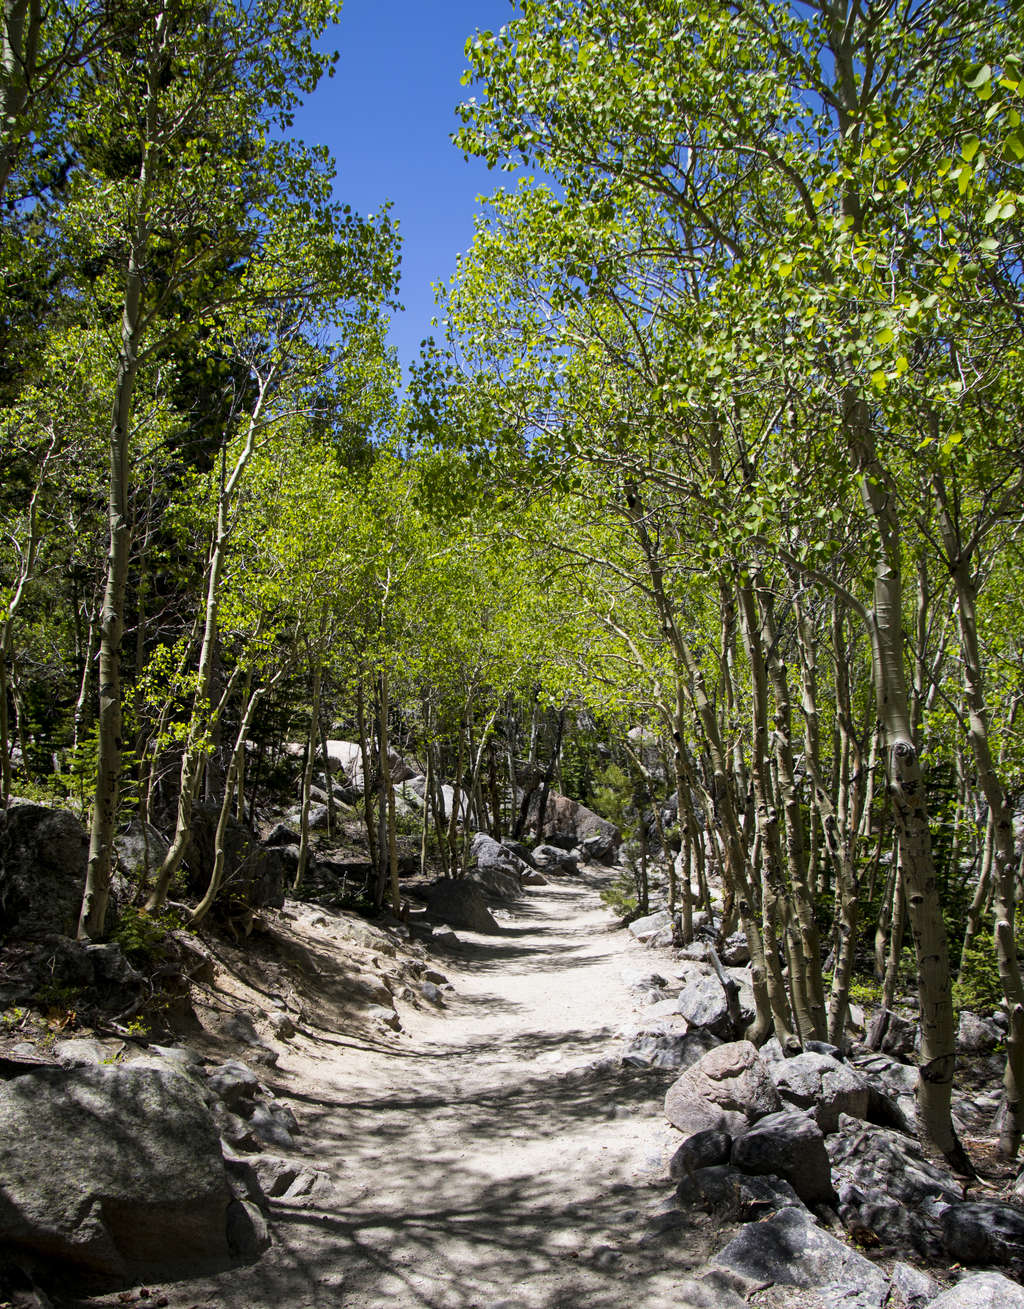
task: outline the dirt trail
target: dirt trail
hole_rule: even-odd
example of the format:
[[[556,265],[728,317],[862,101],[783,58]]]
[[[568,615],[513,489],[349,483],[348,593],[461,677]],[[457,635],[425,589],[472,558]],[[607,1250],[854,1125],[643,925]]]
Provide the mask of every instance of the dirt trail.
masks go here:
[[[670,1075],[624,1073],[612,1058],[622,1046],[614,1034],[634,1012],[622,970],[651,964],[651,956],[613,925],[598,899],[599,879],[573,880],[534,890],[503,919],[499,938],[462,933],[463,948],[439,964],[455,986],[442,1014],[409,1013],[409,1036],[391,1052],[342,1045],[294,1047],[282,1059],[276,1089],[290,1101],[303,1128],[302,1153],[333,1174],[337,1188],[330,1203],[312,1211],[274,1202],[274,1245],[256,1265],[169,1289],[172,1307],[217,1303],[235,1309],[340,1305],[350,1309],[403,1306],[448,1309],[577,1306],[685,1307],[678,1285],[707,1255],[715,1234],[702,1226],[651,1236],[651,1218],[671,1193],[665,1181],[674,1135],[661,1114],[661,1097]]]

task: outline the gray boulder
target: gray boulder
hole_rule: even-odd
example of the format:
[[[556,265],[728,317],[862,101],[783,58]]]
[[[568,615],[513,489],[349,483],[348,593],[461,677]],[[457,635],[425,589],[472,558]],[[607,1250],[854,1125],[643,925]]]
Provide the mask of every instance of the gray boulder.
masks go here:
[[[328,807],[325,803],[310,804],[308,816],[308,822],[310,830],[319,830],[327,827],[329,819],[329,812]]]
[[[252,1168],[263,1194],[270,1198],[284,1201],[292,1208],[303,1208],[322,1201],[328,1197],[333,1189],[330,1174],[311,1166],[308,1162],[267,1154],[259,1154],[244,1161]]]
[[[933,1301],[940,1293],[940,1285],[924,1270],[897,1260],[892,1267],[891,1275],[892,1297],[889,1303],[902,1309],[922,1309]]]
[[[1004,1038],[1004,1034],[996,1024],[990,1020],[966,1010],[960,1013],[956,1038],[957,1049],[968,1054],[990,1054]]]
[[[491,894],[499,898],[511,899],[519,895],[521,888],[521,874],[529,870],[529,866],[485,833],[477,833],[472,840],[471,854],[476,861],[475,879]]]
[[[544,829],[537,836],[551,844],[565,843],[568,850],[583,844],[591,858],[606,859],[616,852],[621,841],[621,835],[615,826],[578,802],[552,791],[546,801]],[[539,815],[539,792],[534,795],[529,811],[530,821],[535,824]],[[601,855],[592,852],[598,849],[608,850],[609,854]]]
[[[776,1284],[816,1290],[825,1303],[851,1309],[873,1309],[884,1304],[889,1291],[889,1280],[882,1271],[863,1256],[819,1227],[808,1212],[800,1206],[786,1206],[762,1221],[749,1224],[714,1258],[713,1263],[731,1270],[745,1281],[750,1290]]]
[[[731,1161],[734,1166],[747,1173],[780,1177],[789,1183],[803,1202],[808,1205],[835,1203],[836,1198],[831,1179],[830,1163],[822,1132],[812,1119],[801,1113],[791,1110],[768,1115],[760,1119],[732,1144]]]
[[[75,936],[85,878],[89,839],[81,822],[71,812],[15,799],[6,810],[0,807],[0,921],[2,934],[33,938],[51,934]]]
[[[617,831],[615,834],[605,833],[596,833],[581,839],[577,845],[583,858],[588,861],[598,863],[610,863],[614,861],[619,843]]]
[[[774,1175],[749,1175],[728,1164],[718,1164],[698,1169],[681,1180],[676,1191],[677,1200],[687,1207],[698,1203],[703,1207],[724,1210],[730,1218],[747,1222],[757,1220],[788,1206],[802,1207],[802,1201],[788,1182]]]
[[[640,941],[646,941],[653,937],[661,930],[666,927],[671,927],[672,917],[668,912],[663,910],[634,920],[629,925],[628,930],[633,937]]]
[[[721,1038],[728,1039],[739,1035],[730,1016],[726,995],[721,984],[714,975],[701,973],[690,977],[677,998],[677,1011],[694,1027],[704,1029]]]
[[[1018,1276],[1024,1275],[1024,1212],[1012,1205],[995,1201],[973,1201],[950,1205],[941,1215],[942,1233],[947,1253],[960,1264],[992,1264],[1004,1267]]]
[[[798,1108],[811,1110],[822,1132],[827,1134],[836,1131],[841,1113],[860,1119],[868,1118],[873,1091],[866,1077],[855,1069],[826,1054],[806,1052],[794,1057],[770,1064],[769,1071],[783,1101]]]
[[[628,1066],[661,1068],[682,1070],[690,1067],[720,1043],[717,1038],[704,1031],[687,1032],[676,1029],[670,1019],[663,1022],[646,1026],[636,1031],[629,1039],[622,1056],[622,1062]]]
[[[853,1057],[848,1061],[868,1079],[875,1093],[869,1113],[870,1120],[885,1126],[891,1126],[903,1131],[913,1131],[913,1125],[916,1121],[916,1092],[919,1076],[917,1067],[885,1054],[878,1053]]]
[[[249,1101],[254,1101],[261,1091],[262,1087],[256,1074],[239,1060],[230,1060],[211,1069],[205,1078],[210,1091],[223,1101],[231,1110],[244,1112],[243,1105]]]
[[[929,1309],[1024,1309],[1024,1287],[997,1272],[982,1272],[965,1278],[930,1302]]]
[[[432,913],[454,927],[487,934],[497,934],[500,930],[487,907],[481,888],[470,879],[441,878],[416,889],[416,894],[425,900]]]
[[[515,899],[521,894],[522,884],[519,873],[510,873],[491,867],[478,867],[471,877],[482,889],[485,893],[496,899],[507,901]]]
[[[750,963],[751,956],[748,942],[744,932],[738,931],[728,937],[722,944],[719,950],[719,957],[725,965],[742,966]]]
[[[502,848],[509,853],[515,856],[529,867],[536,869],[536,864],[531,851],[523,842],[508,839],[501,842]]]
[[[69,1068],[100,1065],[109,1057],[111,1052],[97,1040],[88,1038],[73,1038],[56,1042],[53,1047],[53,1053],[57,1061],[62,1067]]]
[[[93,1277],[111,1280],[180,1275],[229,1258],[228,1207],[232,1198],[224,1168],[217,1129],[197,1087],[180,1074],[124,1065],[39,1069],[0,1085],[0,1240]]]
[[[126,828],[115,836],[113,846],[117,870],[133,890],[147,886],[155,875],[170,847],[165,837],[154,827],[135,816]]]
[[[912,1249],[925,1256],[938,1257],[943,1251],[941,1217],[946,1208],[962,1200],[962,1189],[951,1173],[927,1159],[915,1140],[896,1131],[841,1116],[837,1133],[828,1139],[827,1148],[832,1166],[832,1180],[840,1198],[839,1213],[845,1225],[852,1230],[872,1232],[884,1246]]]
[[[574,875],[578,870],[578,859],[574,852],[564,850],[554,845],[548,844],[539,844],[532,852],[535,866],[538,870],[550,873]]]
[[[677,1079],[666,1095],[665,1111],[670,1123],[688,1136],[704,1130],[718,1130],[737,1135],[750,1123],[781,1109],[782,1105],[767,1069],[751,1042],[739,1041],[719,1046],[705,1055]]]
[[[298,1125],[291,1110],[284,1105],[257,1103],[253,1107],[248,1119],[249,1128],[257,1141],[262,1145],[286,1149],[291,1149],[294,1145],[293,1135],[298,1131]]]
[[[873,1015],[867,1026],[866,1043],[871,1050],[898,1056],[909,1056],[914,1052],[918,1029],[916,1023],[889,1010],[882,1009]]]
[[[219,906],[242,905],[254,910],[265,906],[280,907],[284,904],[284,884],[280,863],[271,859],[269,850],[263,849],[244,824],[231,818],[225,834],[225,859]],[[188,873],[188,886],[191,894],[201,896],[206,891],[215,862],[215,836],[220,815],[218,805],[194,805],[189,840],[183,857]]]
[[[669,1164],[669,1176],[677,1182],[689,1177],[698,1170],[728,1163],[732,1145],[732,1139],[728,1133],[709,1130],[697,1133],[687,1139],[675,1152]]]
[[[301,840],[300,833],[282,822],[278,822],[270,831],[262,843],[266,847],[289,846],[298,846]]]

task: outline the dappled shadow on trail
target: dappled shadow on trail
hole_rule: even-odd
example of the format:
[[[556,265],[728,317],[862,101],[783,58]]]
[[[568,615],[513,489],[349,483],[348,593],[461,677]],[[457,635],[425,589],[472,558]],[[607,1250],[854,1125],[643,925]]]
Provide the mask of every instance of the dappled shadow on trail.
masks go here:
[[[714,1237],[694,1224],[673,1246],[631,1250],[628,1267],[616,1267],[622,1233],[639,1227],[634,1188],[622,1183],[604,1186],[599,1178],[569,1203],[557,1179],[525,1177],[489,1179],[454,1168],[444,1189],[425,1188],[412,1178],[405,1196],[388,1193],[353,1206],[340,1205],[327,1212],[298,1212],[274,1205],[277,1262],[245,1270],[245,1276],[222,1288],[220,1303],[230,1309],[245,1309],[253,1300],[301,1306],[407,1306],[411,1309],[506,1309],[531,1304],[539,1309],[616,1309],[636,1301],[631,1285],[639,1272],[669,1267],[678,1278],[706,1259]],[[279,1283],[288,1287],[288,1299],[280,1299]],[[296,1297],[296,1273],[304,1284]]]
[[[453,964],[458,964],[468,973],[492,971],[496,972],[523,971],[531,968],[538,972],[553,972],[591,966],[605,962],[611,955],[582,953],[582,946],[551,944],[539,946],[506,940],[500,941],[465,941],[461,943],[458,953],[451,956]]]
[[[522,1132],[535,1141],[559,1137],[576,1128],[615,1120],[659,1104],[673,1076],[660,1070],[625,1070],[612,1064],[546,1072],[540,1067],[525,1078],[515,1074],[527,1048],[538,1061],[561,1050],[573,1039],[571,1032],[560,1042],[551,1037],[530,1038],[530,1034],[502,1048],[509,1065],[504,1078],[500,1063],[491,1066],[489,1083],[481,1076],[470,1051],[464,1055],[466,1070],[453,1067],[447,1086],[427,1085],[421,1093],[335,1100],[329,1105],[310,1097],[300,1114],[305,1132],[338,1147],[350,1166],[360,1159],[364,1165],[376,1166],[382,1142],[392,1141],[417,1161],[417,1185],[442,1180],[450,1164],[439,1128],[457,1123],[459,1133],[480,1150]],[[581,1037],[579,1048],[598,1046],[601,1040],[590,1033]]]

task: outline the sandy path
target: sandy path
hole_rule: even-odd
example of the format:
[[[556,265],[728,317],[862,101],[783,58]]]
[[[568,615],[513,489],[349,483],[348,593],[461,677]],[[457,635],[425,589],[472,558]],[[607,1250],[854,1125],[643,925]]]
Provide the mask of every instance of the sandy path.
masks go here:
[[[503,918],[500,938],[462,933],[464,948],[439,964],[456,987],[441,1015],[407,1012],[408,1037],[392,1052],[343,1046],[291,1051],[281,1062],[281,1089],[303,1125],[302,1152],[335,1177],[336,1197],[322,1209],[293,1209],[274,1201],[274,1247],[253,1267],[171,1288],[171,1306],[323,1306],[463,1309],[523,1306],[680,1306],[679,1283],[705,1256],[714,1234],[703,1228],[679,1229],[652,1239],[651,1217],[670,1195],[665,1179],[674,1136],[661,1114],[661,1097],[671,1074],[626,1074],[613,1062],[622,1044],[614,1034],[636,1011],[621,977],[625,968],[650,966],[651,956],[612,923],[599,901],[597,880],[572,880],[537,890]]]

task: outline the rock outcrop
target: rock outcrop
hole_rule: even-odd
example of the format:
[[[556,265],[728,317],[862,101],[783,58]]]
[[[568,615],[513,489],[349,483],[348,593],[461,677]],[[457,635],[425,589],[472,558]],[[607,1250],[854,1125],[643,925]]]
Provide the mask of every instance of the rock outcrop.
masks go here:
[[[194,1080],[170,1068],[95,1065],[36,1069],[0,1085],[0,1241],[102,1281],[181,1274],[230,1259],[229,1215],[232,1199],[225,1172],[217,1127]],[[245,1225],[239,1214],[232,1215],[232,1226]]]
[[[15,799],[6,810],[0,807],[0,934],[33,938],[50,934],[71,936],[75,934],[85,878],[89,839],[82,824],[70,811]]]

